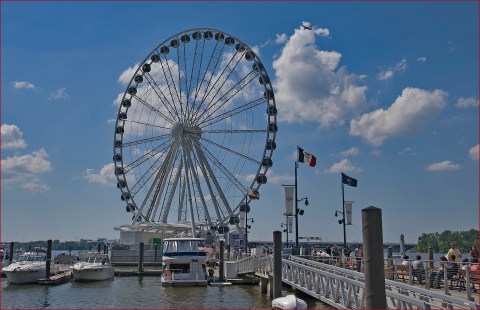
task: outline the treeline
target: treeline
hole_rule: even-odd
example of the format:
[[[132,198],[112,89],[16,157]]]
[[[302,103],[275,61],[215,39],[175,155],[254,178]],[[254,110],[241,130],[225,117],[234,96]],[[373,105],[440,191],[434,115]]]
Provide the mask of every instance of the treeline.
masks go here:
[[[89,250],[93,243],[85,240],[77,241],[68,241],[62,242],[59,240],[52,240],[52,250],[61,250],[65,251],[72,250]],[[47,248],[47,241],[31,241],[29,242],[15,242],[14,246],[15,250],[25,250],[25,251],[29,249],[33,250],[36,248]],[[8,248],[10,243],[5,244],[4,242],[3,247]]]
[[[447,253],[450,248],[450,245],[452,241],[456,243],[456,247],[463,253],[468,253],[473,245],[478,246],[479,230],[472,229],[468,231],[453,231],[447,230],[440,233],[437,232],[433,233],[423,233],[419,239],[418,244],[410,251],[415,252],[419,252],[423,253],[427,252],[429,247],[432,248],[434,253]]]

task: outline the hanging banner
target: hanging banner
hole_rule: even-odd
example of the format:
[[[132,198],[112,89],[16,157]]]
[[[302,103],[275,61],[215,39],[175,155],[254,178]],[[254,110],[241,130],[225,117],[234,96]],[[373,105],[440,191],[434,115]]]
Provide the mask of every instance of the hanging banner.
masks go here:
[[[287,222],[288,232],[291,233],[294,231],[292,229],[293,225],[293,219],[292,217],[288,217],[287,220]]]
[[[239,224],[240,228],[242,228],[242,230],[245,226],[245,219],[246,213],[244,211],[240,211],[242,212],[239,212],[239,217],[240,221]]]
[[[345,216],[346,223],[344,224],[348,225],[352,225],[352,205],[353,201],[345,201],[345,207],[346,217]]]
[[[286,185],[285,190],[285,194],[286,212],[286,216],[289,216],[294,215],[293,212],[293,203],[294,187],[287,187]]]

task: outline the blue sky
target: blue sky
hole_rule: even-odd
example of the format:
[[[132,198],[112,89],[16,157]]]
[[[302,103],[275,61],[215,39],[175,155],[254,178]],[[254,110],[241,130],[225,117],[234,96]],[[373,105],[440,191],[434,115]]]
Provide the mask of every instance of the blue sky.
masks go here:
[[[384,241],[397,241],[403,232],[406,242],[415,242],[422,233],[478,228],[478,25],[478,3],[474,2],[337,2],[117,2],[2,2],[2,80],[1,110],[2,114],[2,241],[20,241],[53,239],[72,240],[83,238],[119,238],[113,227],[130,223],[131,215],[127,213],[111,169],[115,120],[118,109],[117,96],[126,90],[122,79],[161,42],[184,30],[203,27],[219,29],[240,39],[254,49],[265,66],[274,88],[278,115],[277,147],[266,185],[262,186],[260,200],[252,202],[250,216],[255,218],[249,239],[272,240],[272,231],[281,229],[280,223],[285,222],[282,184],[293,184],[296,146],[302,147],[317,157],[316,168],[299,163],[298,174],[299,197],[308,196],[310,204],[299,219],[300,236],[316,236],[331,241],[342,241],[344,232],[334,216],[335,210],[341,210],[341,171],[357,179],[358,188],[345,187],[345,199],[353,201],[353,225],[347,227],[347,241],[361,240],[361,209],[371,205],[382,209]],[[301,24],[312,25],[312,30],[303,30]]]

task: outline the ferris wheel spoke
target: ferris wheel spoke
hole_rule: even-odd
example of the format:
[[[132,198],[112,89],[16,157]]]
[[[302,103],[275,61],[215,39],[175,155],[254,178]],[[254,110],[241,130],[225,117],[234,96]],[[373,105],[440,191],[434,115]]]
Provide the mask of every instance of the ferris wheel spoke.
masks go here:
[[[166,127],[152,124],[147,123],[138,121],[130,120],[127,119],[126,121],[125,119],[125,123],[131,123],[141,125],[143,125],[147,127],[151,127],[165,129],[170,129],[170,127]]]
[[[217,130],[197,130],[193,129],[188,131],[190,133],[236,133],[242,134],[255,133],[265,133],[269,131],[266,129],[255,129],[235,130],[231,129]]]
[[[205,71],[201,82],[197,88],[195,95],[194,106],[194,110],[192,115],[190,115],[190,120],[192,124],[196,114],[203,104],[206,95],[218,66],[220,62],[221,58],[225,45],[217,41],[211,55],[210,54],[209,62]],[[195,110],[195,104],[199,95],[202,96],[197,105]]]
[[[178,114],[178,112],[177,112],[174,104],[168,100],[166,96],[160,88],[154,79],[150,74],[150,73],[147,72],[143,74],[146,78],[149,84],[155,93],[167,110],[171,118],[170,118],[166,116],[155,108],[151,109],[154,111],[158,111],[159,115],[164,117],[166,119],[171,123],[173,123],[173,119],[177,116],[176,118],[179,119]]]
[[[151,165],[147,167],[149,169],[145,169],[145,173],[140,176],[137,181],[132,187],[130,190],[134,197],[142,187],[145,186],[152,177],[157,171],[156,167],[161,157],[159,156]],[[138,159],[134,162],[126,166],[126,171],[127,173],[131,170],[137,167],[145,162],[150,158],[153,158],[150,156],[148,157],[144,156],[140,158],[144,160],[138,160]],[[158,152],[157,153],[157,154],[161,153],[169,147],[165,147],[165,148]]]
[[[212,86],[204,96],[201,101],[207,105],[199,116],[198,113],[199,109],[197,109],[197,113],[193,116],[196,123],[201,117],[208,111],[211,105],[217,95],[222,93],[220,91],[225,83],[232,74],[242,59],[243,53],[235,52],[235,53],[225,66],[222,71],[214,82]]]
[[[164,142],[151,150],[145,153],[132,162],[124,166],[124,170],[126,174],[127,173],[131,170],[137,167],[147,161],[148,159],[153,158],[158,154],[163,154],[164,152],[170,145],[165,146],[165,144],[171,141],[164,141]]]
[[[212,125],[228,118],[236,115],[253,108],[257,106],[266,102],[266,99],[262,98],[258,98],[258,99],[252,101],[228,111],[210,118],[208,118],[198,124],[200,128],[206,127]]]
[[[174,196],[177,189],[180,178],[182,173],[181,172],[183,168],[183,163],[180,159],[179,161],[179,165],[177,169],[173,169],[172,174],[175,172],[175,175],[174,180],[170,188],[170,191],[166,203],[163,207],[162,213],[160,216],[160,221],[163,223],[167,223],[168,215],[169,215]]]
[[[169,138],[172,136],[169,134],[165,134],[157,136],[142,139],[136,140],[132,140],[128,142],[123,143],[122,146],[125,149],[132,146],[156,141],[166,139],[164,138]]]
[[[205,42],[205,38],[201,39],[196,39],[194,55],[191,72],[190,76],[191,76],[189,85],[188,90],[187,97],[190,98],[192,93],[192,83],[195,83],[195,89],[198,89],[199,82],[203,61],[203,57]],[[192,98],[192,102],[189,110],[187,113],[188,116],[190,116],[193,110],[195,105],[196,96],[196,92],[194,98]]]
[[[260,165],[261,165],[261,162],[258,161],[241,153],[235,151],[231,149],[205,138],[202,138],[202,141],[204,141],[228,152],[237,156],[245,159],[255,164]],[[205,148],[205,146],[202,147]]]
[[[198,143],[195,143],[195,148],[201,162],[204,168],[208,173],[204,175],[207,180],[209,176],[214,186],[216,191],[220,197],[221,200],[226,211],[231,215],[232,211],[229,203],[215,175],[201,147]],[[223,220],[223,212],[221,212],[222,209],[219,203],[215,204],[215,209],[217,214],[218,220]],[[215,198],[215,195],[211,196]]]
[[[134,218],[134,223],[138,218],[139,214],[141,214],[146,206],[150,208],[155,205],[155,202],[159,191],[163,185],[161,181],[165,176],[166,171],[167,167],[173,165],[174,158],[178,147],[178,141],[172,145],[165,159],[158,170],[154,170],[149,178],[155,173],[155,178],[151,184],[148,191],[143,200],[141,206],[138,211]],[[142,183],[142,188],[146,184],[146,180]]]
[[[223,107],[233,98],[249,84],[258,74],[256,71],[251,71],[247,76],[243,78],[239,81],[223,95],[214,102],[208,106],[203,114],[208,110],[208,114],[204,118],[207,120],[213,117],[218,110]]]
[[[187,72],[186,49],[187,43],[185,42],[178,47],[177,48],[177,53],[178,75],[178,83],[180,99],[179,103],[182,111],[182,116],[181,120],[184,121],[186,118],[186,112],[188,108],[188,104],[187,83],[188,79]]]
[[[163,60],[161,56],[159,59],[160,64],[163,72],[163,75],[166,81],[171,100],[172,103],[179,102],[180,102],[180,98],[176,88],[176,84],[174,81],[173,74],[172,74],[168,59],[167,59],[165,55]],[[181,119],[182,111],[180,111],[176,110],[178,118]],[[176,106],[175,103],[174,106]],[[181,109],[181,104],[180,107]]]
[[[135,94],[134,98],[150,110],[154,112],[161,117],[167,121],[171,124],[175,123],[174,122],[173,120],[168,117],[163,113],[159,110],[157,109],[149,103],[144,100],[136,95]]]

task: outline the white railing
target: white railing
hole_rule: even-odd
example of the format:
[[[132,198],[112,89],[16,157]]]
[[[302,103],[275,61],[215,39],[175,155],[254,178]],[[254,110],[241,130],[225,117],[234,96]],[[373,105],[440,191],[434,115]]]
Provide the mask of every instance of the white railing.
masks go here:
[[[365,307],[365,286],[363,273],[314,261],[308,259],[291,256],[290,259],[282,259],[282,281],[287,284],[336,308],[351,308],[360,309]],[[408,284],[385,279],[386,288],[387,308],[393,309],[478,309],[480,305],[466,299],[455,297]],[[268,277],[273,271],[273,256],[256,256],[237,261],[238,274],[242,274],[254,272],[258,276]]]

